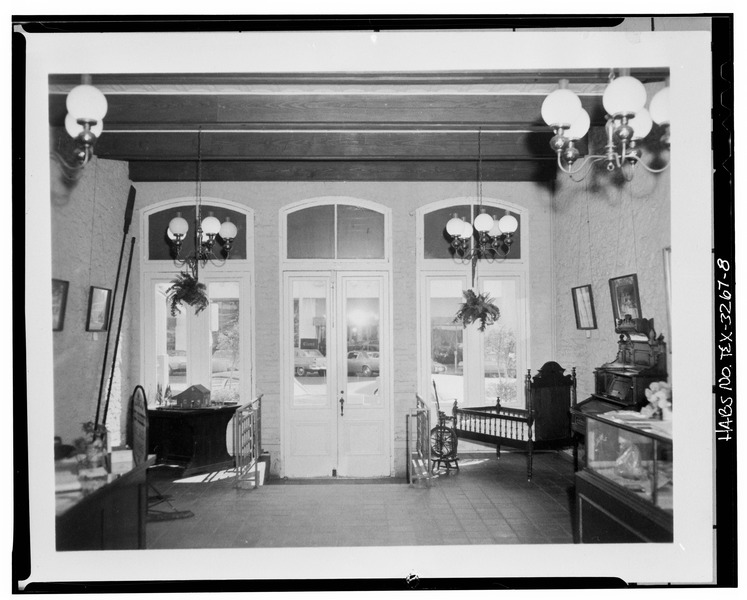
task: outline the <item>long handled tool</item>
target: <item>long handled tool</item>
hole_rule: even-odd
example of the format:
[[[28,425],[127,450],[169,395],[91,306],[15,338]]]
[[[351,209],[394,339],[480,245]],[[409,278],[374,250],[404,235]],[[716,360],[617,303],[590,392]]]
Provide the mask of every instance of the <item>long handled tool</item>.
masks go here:
[[[128,286],[132,262],[134,247],[136,239],[132,237],[125,281],[120,309],[120,314],[117,332],[114,342],[113,356],[106,399],[102,421],[102,424],[106,424],[108,410],[113,380],[114,370],[116,362],[119,342],[123,319]]]
[[[112,296],[111,306],[113,311],[115,305],[120,278],[120,274],[125,247],[125,244],[131,223],[134,206],[136,191],[134,187],[130,186],[127,204],[124,216],[123,236],[121,246],[114,290]],[[98,394],[95,421],[96,428],[99,423],[100,410],[103,390],[105,380],[109,346],[112,327],[111,322],[108,328],[104,352],[102,369]]]

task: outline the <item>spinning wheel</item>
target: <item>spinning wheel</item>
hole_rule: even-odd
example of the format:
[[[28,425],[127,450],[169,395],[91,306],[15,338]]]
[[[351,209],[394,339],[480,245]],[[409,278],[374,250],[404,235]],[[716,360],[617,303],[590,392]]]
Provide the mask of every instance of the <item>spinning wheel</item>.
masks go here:
[[[431,452],[433,459],[431,472],[435,471],[436,467],[445,466],[448,471],[453,467],[459,470],[457,452],[458,440],[456,432],[455,421],[453,417],[447,417],[445,413],[441,411],[435,382],[433,383],[438,416],[439,424],[430,431],[430,438]]]

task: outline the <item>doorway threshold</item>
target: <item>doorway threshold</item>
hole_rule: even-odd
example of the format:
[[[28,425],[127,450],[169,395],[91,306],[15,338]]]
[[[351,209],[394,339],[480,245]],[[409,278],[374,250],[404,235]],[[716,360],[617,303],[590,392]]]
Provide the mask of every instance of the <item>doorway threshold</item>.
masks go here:
[[[317,477],[313,478],[269,478],[264,485],[355,485],[378,484],[406,484],[406,478],[398,477],[357,478],[353,477]]]

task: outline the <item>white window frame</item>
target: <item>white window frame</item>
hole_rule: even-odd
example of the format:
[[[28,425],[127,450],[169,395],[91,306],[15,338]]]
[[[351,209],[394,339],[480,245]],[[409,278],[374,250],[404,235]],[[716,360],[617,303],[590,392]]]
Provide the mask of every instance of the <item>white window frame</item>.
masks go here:
[[[210,264],[200,265],[200,280],[206,284],[216,281],[238,282],[241,301],[240,310],[241,347],[240,352],[242,366],[241,389],[241,400],[247,402],[256,396],[254,315],[255,311],[254,292],[254,211],[245,205],[224,199],[202,196],[202,204],[224,208],[245,215],[246,223],[245,231],[238,233],[245,236],[247,259],[229,258],[220,266]],[[156,283],[169,282],[187,267],[178,265],[172,260],[148,260],[150,215],[173,208],[174,214],[181,208],[195,206],[195,196],[188,196],[170,199],[152,204],[143,209],[140,214],[140,239],[144,241],[141,245],[140,260],[140,314],[141,378],[150,402],[155,400],[156,386],[154,334],[156,319],[153,295]],[[192,368],[188,372],[210,372],[210,359],[193,341],[188,340],[190,350],[195,351],[195,355],[190,355]],[[188,316],[194,319],[195,326],[187,328],[189,337],[195,329],[209,328],[209,308],[195,316],[192,307],[184,307]]]
[[[439,200],[420,207],[416,211],[416,264],[417,274],[416,291],[418,299],[417,331],[418,347],[418,393],[425,398],[434,398],[431,383],[431,359],[432,353],[430,333],[429,280],[434,279],[463,278],[469,287],[472,277],[472,267],[470,262],[446,258],[439,259],[425,258],[424,246],[425,232],[425,214],[452,206],[479,205],[478,197],[468,196]],[[489,261],[480,260],[477,271],[475,285],[479,288],[481,278],[511,278],[517,280],[517,291],[524,299],[519,308],[520,336],[516,343],[523,349],[517,359],[517,397],[520,407],[525,406],[523,379],[526,367],[530,363],[530,333],[529,310],[530,302],[528,281],[530,240],[529,213],[526,208],[504,200],[482,197],[482,205],[501,211],[507,210],[519,216],[521,231],[521,258]],[[465,363],[479,361],[479,366],[468,368],[484,374],[484,355],[482,347],[482,338],[479,334],[465,331],[465,339],[463,351]],[[488,405],[495,402],[495,398],[485,398],[484,379],[465,376],[464,398],[482,398],[481,402],[475,404]]]

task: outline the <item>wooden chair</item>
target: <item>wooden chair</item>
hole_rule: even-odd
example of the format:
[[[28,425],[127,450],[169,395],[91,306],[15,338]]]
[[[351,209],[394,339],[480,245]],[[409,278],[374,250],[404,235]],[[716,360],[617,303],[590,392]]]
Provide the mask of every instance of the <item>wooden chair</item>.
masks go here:
[[[564,370],[558,363],[550,361],[544,364],[533,379],[528,369],[525,379],[527,409],[502,408],[498,397],[495,406],[460,408],[454,402],[453,413],[457,435],[465,439],[496,445],[497,453],[500,457],[501,445],[527,452],[527,467],[528,481],[532,478],[533,452],[540,450],[558,450],[572,446],[575,442],[571,434],[571,422],[570,409],[576,398],[576,378],[574,366],[570,375],[564,375]]]

